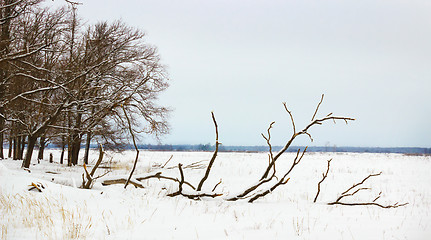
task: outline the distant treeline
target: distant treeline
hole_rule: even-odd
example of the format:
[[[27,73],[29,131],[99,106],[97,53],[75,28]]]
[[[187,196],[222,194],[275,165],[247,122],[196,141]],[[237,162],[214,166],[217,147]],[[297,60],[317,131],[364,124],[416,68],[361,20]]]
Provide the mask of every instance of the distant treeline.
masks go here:
[[[379,147],[345,147],[323,146],[312,146],[307,149],[308,152],[344,152],[367,153],[365,152],[374,153],[392,153],[415,154],[431,154],[431,148],[407,147],[387,147],[383,148]],[[137,146],[141,149],[147,150],[162,151],[213,151],[216,147],[213,145],[208,144],[188,145],[158,145],[145,144]],[[218,148],[220,152],[264,152],[268,151],[268,146],[226,146],[222,145]],[[292,146],[286,151],[292,152],[296,152],[299,148],[303,150],[304,146]],[[273,151],[276,152],[280,150],[283,146],[273,146]]]

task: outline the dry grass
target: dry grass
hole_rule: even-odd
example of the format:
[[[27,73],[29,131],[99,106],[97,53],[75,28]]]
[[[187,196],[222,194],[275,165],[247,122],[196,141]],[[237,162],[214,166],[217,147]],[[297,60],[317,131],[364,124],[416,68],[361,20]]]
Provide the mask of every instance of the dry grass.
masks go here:
[[[5,216],[1,222],[1,239],[7,239],[9,234],[14,234],[7,230],[12,229],[17,230],[21,228],[31,228],[34,235],[28,237],[42,239],[86,239],[90,237],[92,225],[92,217],[85,214],[86,206],[75,206],[69,209],[65,209],[62,204],[61,197],[57,199],[49,198],[45,196],[30,193],[26,194],[20,194],[10,195],[4,194],[0,196],[0,215]]]

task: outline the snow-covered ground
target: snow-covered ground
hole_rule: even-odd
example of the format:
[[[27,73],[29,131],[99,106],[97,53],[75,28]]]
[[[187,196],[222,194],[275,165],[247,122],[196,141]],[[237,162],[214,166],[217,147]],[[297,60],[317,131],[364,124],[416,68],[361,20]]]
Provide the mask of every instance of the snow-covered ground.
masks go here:
[[[45,160],[37,164],[35,159],[29,172],[20,168],[22,161],[0,160],[0,217],[1,239],[409,239],[431,239],[431,156],[409,156],[397,154],[309,153],[293,171],[289,182],[265,197],[253,203],[243,201],[229,202],[221,198],[196,201],[179,196],[173,198],[165,196],[177,190],[178,185],[171,181],[153,179],[143,181],[145,188],[135,188],[131,185],[126,189],[121,185],[102,186],[99,179],[91,190],[81,189],[83,166],[68,167],[57,163],[60,152],[48,149],[46,155],[53,151],[55,164]],[[209,192],[222,179],[217,191],[227,196],[232,195],[258,180],[268,162],[267,153],[220,153],[203,188]],[[143,151],[140,156],[135,174],[162,171],[165,176],[179,177],[177,163],[183,163],[185,179],[197,185],[205,170],[202,166],[188,169],[187,164],[196,163],[207,164],[213,153],[203,152],[151,152]],[[370,174],[381,171],[382,175],[368,179],[363,186],[373,189],[361,191],[348,201],[371,202],[382,192],[381,197],[376,201],[382,204],[410,203],[404,207],[385,209],[375,206],[332,206],[325,204],[333,201],[344,191]],[[112,171],[105,178],[128,174],[133,164],[135,152],[127,151],[122,153],[108,152],[104,160],[104,168],[97,169],[96,176],[108,170]],[[328,177],[323,183],[317,203],[313,203],[318,183],[326,169],[327,161],[333,159]],[[295,155],[287,152],[277,163],[280,172],[289,167]],[[41,183],[44,187],[42,192],[28,191],[30,183]],[[99,154],[94,150],[90,158],[94,164]],[[164,169],[160,168],[172,155],[172,159]]]

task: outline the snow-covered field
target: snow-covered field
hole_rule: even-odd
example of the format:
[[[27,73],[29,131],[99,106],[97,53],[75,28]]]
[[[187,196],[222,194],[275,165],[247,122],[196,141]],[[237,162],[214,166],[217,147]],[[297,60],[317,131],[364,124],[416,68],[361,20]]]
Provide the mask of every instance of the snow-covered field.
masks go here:
[[[410,156],[395,154],[308,153],[293,171],[289,182],[265,197],[253,203],[243,201],[229,202],[220,198],[197,201],[178,196],[173,198],[165,196],[177,190],[178,185],[171,181],[153,179],[144,181],[145,188],[141,189],[130,186],[126,189],[121,185],[102,186],[99,179],[91,190],[81,189],[83,166],[66,167],[56,163],[60,152],[48,149],[46,155],[53,151],[55,164],[44,160],[38,165],[34,159],[30,173],[20,168],[22,161],[0,160],[0,217],[1,239],[409,239],[431,239],[431,156]],[[210,191],[222,179],[217,190],[227,196],[235,193],[256,182],[263,172],[269,159],[266,153],[220,153],[204,186],[204,190]],[[188,164],[206,160],[200,164],[207,164],[213,153],[201,152],[144,152],[140,156],[136,174],[161,171],[167,176],[179,177],[177,163],[183,163],[185,179],[196,185],[204,173],[205,168],[186,168]],[[333,201],[344,191],[370,174],[382,171],[382,175],[368,179],[363,186],[372,189],[361,191],[348,201],[371,202],[382,192],[381,197],[376,201],[382,204],[410,203],[404,207],[385,209],[375,206],[332,206],[325,204]],[[108,152],[104,160],[104,168],[99,168],[96,175],[112,170],[105,178],[129,174],[134,158],[133,150],[122,153]],[[313,203],[318,183],[326,169],[327,161],[333,157],[328,178],[324,181],[317,203]],[[279,172],[289,167],[295,155],[287,152],[278,161]],[[43,192],[28,191],[31,182],[43,184]],[[89,158],[95,163],[98,154],[95,150]],[[160,168],[172,155],[172,159],[164,169]]]

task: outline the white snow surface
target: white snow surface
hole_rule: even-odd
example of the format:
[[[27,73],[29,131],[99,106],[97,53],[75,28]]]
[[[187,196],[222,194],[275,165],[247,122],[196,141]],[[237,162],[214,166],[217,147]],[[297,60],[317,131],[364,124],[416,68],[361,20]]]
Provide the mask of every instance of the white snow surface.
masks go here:
[[[227,202],[225,198],[258,181],[268,162],[268,155],[264,153],[219,153],[209,177],[202,190],[209,193],[222,178],[222,182],[215,191],[223,193],[222,197],[213,199],[191,200],[181,196],[168,198],[167,194],[177,191],[179,185],[173,181],[153,179],[141,181],[146,188],[136,188],[130,185],[125,190],[123,184],[102,186],[101,181],[128,175],[132,167],[135,154],[132,150],[121,153],[107,152],[102,168],[97,169],[96,176],[108,170],[113,171],[97,181],[91,190],[81,189],[83,165],[70,167],[58,164],[59,150],[46,150],[54,154],[54,163],[43,160],[39,163],[34,159],[30,168],[31,172],[21,169],[21,161],[0,160],[0,213],[1,239],[399,239],[420,240],[431,239],[431,156],[411,156],[399,154],[307,153],[290,175],[290,181],[263,198],[251,203],[245,201]],[[151,173],[162,172],[164,176],[179,178],[178,163],[183,163],[185,179],[196,186],[205,172],[205,167],[213,153],[208,152],[164,152],[142,151],[134,177]],[[344,191],[370,174],[381,171],[382,175],[368,179],[363,186],[371,189],[362,191],[350,198],[345,198],[345,202],[371,202],[382,192],[377,202],[384,205],[409,202],[405,207],[386,209],[375,206],[355,206],[327,205]],[[286,153],[277,162],[278,176],[291,166],[295,153]],[[321,184],[321,192],[316,203],[312,203],[317,190],[317,184],[326,170],[327,160],[333,158],[327,179]],[[28,190],[31,183],[43,184],[42,192]],[[95,150],[90,157],[90,170],[99,155]],[[203,160],[196,169],[186,166]],[[172,154],[172,160],[161,169]],[[184,185],[185,191],[192,190]]]

